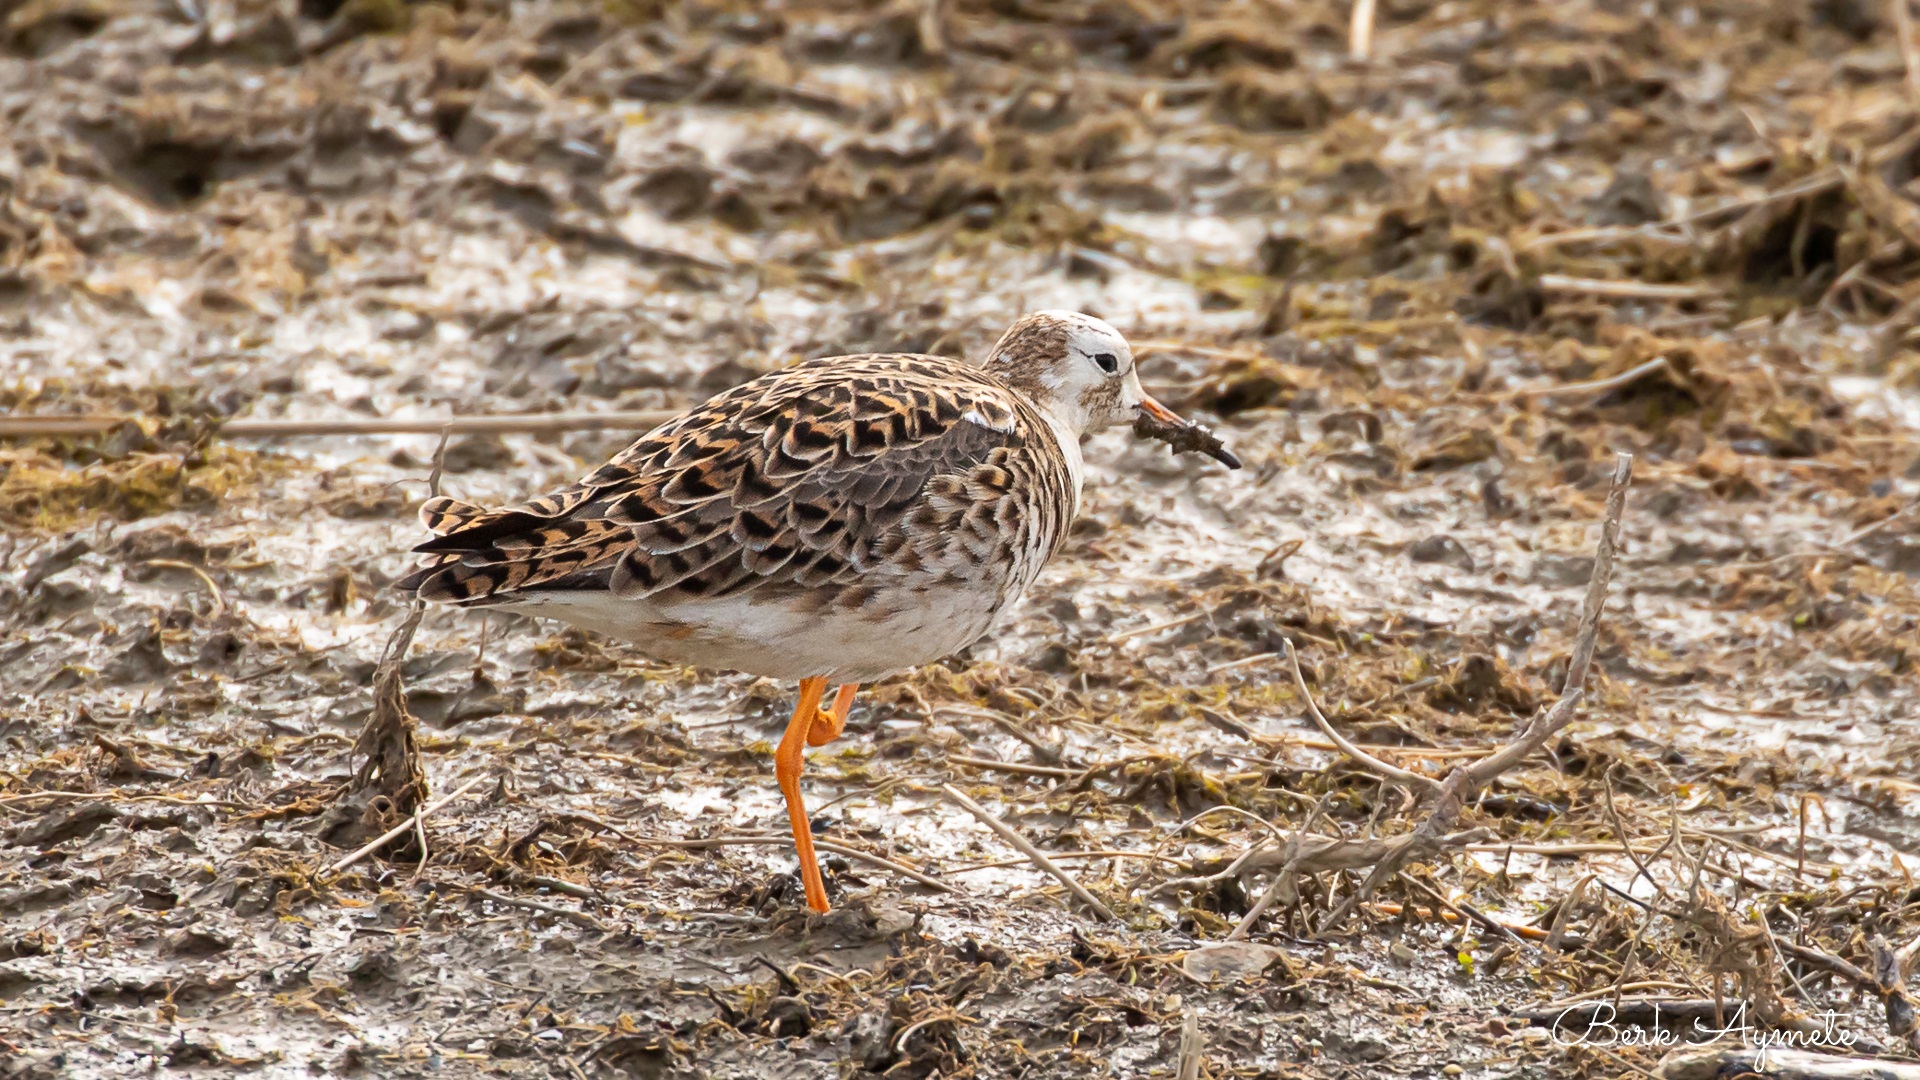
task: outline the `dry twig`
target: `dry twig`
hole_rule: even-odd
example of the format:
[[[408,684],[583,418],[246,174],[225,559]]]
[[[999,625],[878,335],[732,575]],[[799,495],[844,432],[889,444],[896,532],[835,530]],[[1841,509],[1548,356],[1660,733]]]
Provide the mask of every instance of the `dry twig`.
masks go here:
[[[405,821],[324,869],[321,873],[322,877],[331,876],[347,869],[379,848],[407,831],[416,827],[416,823],[462,795],[485,778],[484,774],[472,778],[453,791],[424,807]]]
[[[1669,1056],[1660,1064],[1658,1080],[1715,1080],[1722,1077],[1751,1077],[1772,1080],[1920,1080],[1920,1065],[1857,1057],[1840,1057],[1803,1051],[1763,1047],[1740,1049],[1680,1050]]]
[[[1322,923],[1318,932],[1326,933],[1415,855],[1479,843],[1493,835],[1487,828],[1448,833],[1471,798],[1499,776],[1522,762],[1573,721],[1584,687],[1596,643],[1599,619],[1607,596],[1627,488],[1631,479],[1632,455],[1619,454],[1596,549],[1596,557],[1560,699],[1549,709],[1534,718],[1520,735],[1495,752],[1454,769],[1442,782],[1381,761],[1340,734],[1326,718],[1306,685],[1296,652],[1289,641],[1282,644],[1311,717],[1334,747],[1377,776],[1414,788],[1434,809],[1417,829],[1394,837],[1362,841],[1308,836],[1312,825],[1302,829],[1277,852],[1270,849],[1245,852],[1228,866],[1252,873],[1278,863],[1284,869],[1231,934],[1229,940],[1245,936],[1266,908],[1290,886],[1294,874],[1371,867],[1369,875]],[[1624,841],[1603,848],[1610,851],[1626,846],[1637,862],[1639,852]]]
[[[1399,878],[1424,893],[1438,905],[1452,911],[1463,921],[1472,921],[1522,947],[1529,944],[1515,929],[1495,919],[1467,902],[1448,899],[1435,889],[1411,875],[1402,873]]]
[[[424,606],[417,601],[390,638],[374,676],[374,706],[356,741],[352,754],[362,759],[350,786],[357,791],[371,787],[390,799],[402,812],[420,803],[425,794],[425,777],[415,736],[413,719],[406,709],[402,673],[403,661],[424,614]]]
[[[542,913],[565,919],[585,928],[603,933],[609,932],[610,928],[596,918],[576,910],[544,903],[526,898],[517,897],[483,888],[473,888],[468,890],[471,894],[499,903]]]
[[[1333,791],[1327,791],[1318,801],[1309,813],[1300,831],[1294,834],[1285,844],[1282,867],[1268,887],[1229,934],[1227,940],[1232,941],[1244,938],[1271,904],[1285,892],[1291,901],[1294,883],[1301,869],[1303,858],[1302,841],[1312,830],[1331,802]],[[1257,846],[1234,865],[1236,867],[1250,860],[1253,854],[1259,850]]]
[[[418,748],[413,717],[407,712],[402,672],[404,662],[425,611],[424,603],[415,599],[408,614],[389,639],[373,676],[374,705],[353,747],[353,754],[362,757],[349,788],[357,792],[372,789],[387,798],[402,813],[419,806],[426,796],[425,774]],[[447,446],[452,434],[452,423],[444,422],[428,480],[429,492],[438,496]]]
[[[1609,391],[1628,385],[1657,371],[1667,370],[1671,367],[1668,358],[1661,356],[1607,378],[1536,388],[1523,388],[1494,395],[1494,400],[1508,400],[1526,397],[1540,397]]]
[[[1081,776],[1085,770],[1061,768],[1042,765],[1034,765],[961,755],[949,754],[946,759],[949,763],[976,769],[1020,775],[1070,779]]]
[[[1379,839],[1357,840],[1300,833],[1299,873],[1310,874],[1332,871],[1366,869],[1388,859],[1409,857],[1406,848],[1431,846],[1431,850],[1471,849],[1484,843],[1495,834],[1491,828],[1478,827],[1456,833],[1443,835],[1429,842],[1417,840],[1411,833]],[[1246,872],[1255,873],[1287,864],[1286,851],[1269,848],[1246,859],[1243,865]],[[1608,845],[1606,851],[1617,852],[1617,845]],[[1504,845],[1490,845],[1504,851]]]
[[[239,419],[216,424],[215,431],[226,438],[278,438],[302,436],[424,434],[448,431],[454,434],[530,434],[609,430],[647,430],[677,415],[672,410],[507,414],[445,418]],[[140,418],[126,415],[88,414],[68,416],[24,416],[0,417],[0,438],[83,436],[102,434]]]
[[[1570,920],[1572,913],[1584,897],[1587,888],[1594,879],[1593,873],[1586,873],[1577,879],[1572,887],[1561,900],[1551,924],[1545,947],[1550,951],[1558,951],[1561,947],[1567,925]]]
[[[1583,278],[1559,274],[1541,274],[1537,282],[1544,291],[1590,295],[1618,299],[1640,299],[1677,301],[1710,299],[1720,295],[1719,291],[1705,286],[1648,283],[1638,281]]]
[[[1433,919],[1451,924],[1484,923],[1485,913],[1473,914],[1459,909],[1450,904],[1429,908],[1389,901],[1373,901],[1364,906],[1387,917],[1399,917],[1409,912],[1422,919]],[[1499,930],[1503,936],[1509,935],[1527,942],[1544,941],[1548,932],[1534,926],[1499,922]],[[1402,880],[1413,880],[1403,875]]]
[[[140,564],[146,566],[184,570],[190,572],[199,578],[211,594],[212,602],[211,618],[217,620],[225,614],[227,605],[221,589],[206,570],[189,562],[175,559],[147,559]]]
[[[1610,584],[1621,516],[1632,471],[1632,454],[1618,454],[1597,546],[1594,564],[1560,698],[1551,708],[1536,716],[1518,736],[1493,754],[1456,768],[1440,783],[1430,816],[1413,832],[1392,839],[1392,853],[1374,865],[1368,877],[1320,925],[1323,934],[1339,923],[1414,854],[1432,851],[1478,791],[1537,751],[1574,720],[1577,705],[1583,700],[1585,683],[1596,645],[1598,625]]]
[[[1297,653],[1290,640],[1282,638],[1281,646],[1290,662],[1295,685],[1307,704],[1309,713],[1324,735],[1341,751],[1370,771],[1389,780],[1405,784],[1428,796],[1439,794],[1439,784],[1430,778],[1387,763],[1371,755],[1348,740],[1333,727],[1317,704],[1306,684],[1300,666]]]
[[[1371,58],[1377,6],[1376,0],[1355,0],[1351,14],[1349,42],[1350,57],[1355,60],[1365,61]]]
[[[1056,863],[1014,830],[966,795],[949,784],[943,784],[940,789],[947,797],[1028,857],[1039,868],[1060,882],[1079,899],[1103,918],[1112,921],[1117,921],[1117,916],[1101,901]]]
[[[1904,61],[1907,86],[1910,94],[1920,103],[1920,37],[1917,37],[1909,0],[1890,0],[1896,34]]]
[[[1206,1041],[1200,1029],[1198,1015],[1195,1010],[1189,1009],[1184,1018],[1180,1042],[1180,1055],[1177,1075],[1180,1080],[1198,1080],[1205,1055]]]
[[[1871,972],[1822,950],[1784,940],[1775,940],[1776,947],[1785,954],[1839,975],[1860,989],[1880,997],[1884,1004],[1889,1030],[1893,1035],[1912,1038],[1916,1031],[1916,1002],[1905,986],[1920,948],[1920,938],[1896,951],[1882,937],[1875,935],[1867,942],[1874,968]]]
[[[1650,883],[1662,899],[1668,899],[1667,890],[1652,874],[1646,863],[1630,843],[1626,828],[1617,810],[1611,776],[1611,769],[1603,777],[1606,813],[1620,842],[1620,846],[1634,863],[1639,875]],[[1675,818],[1674,829],[1677,836],[1678,824]]]

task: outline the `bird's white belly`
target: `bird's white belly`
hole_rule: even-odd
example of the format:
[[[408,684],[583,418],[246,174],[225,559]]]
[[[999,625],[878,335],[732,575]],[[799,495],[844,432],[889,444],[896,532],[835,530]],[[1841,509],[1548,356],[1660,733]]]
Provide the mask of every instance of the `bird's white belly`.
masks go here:
[[[921,590],[884,591],[855,611],[830,606],[814,612],[748,595],[707,600],[678,600],[666,605],[622,598],[606,591],[527,592],[498,607],[562,621],[577,627],[630,641],[653,659],[788,680],[819,676],[838,683],[864,683],[944,657],[980,639],[1005,605],[1001,589],[938,585]]]

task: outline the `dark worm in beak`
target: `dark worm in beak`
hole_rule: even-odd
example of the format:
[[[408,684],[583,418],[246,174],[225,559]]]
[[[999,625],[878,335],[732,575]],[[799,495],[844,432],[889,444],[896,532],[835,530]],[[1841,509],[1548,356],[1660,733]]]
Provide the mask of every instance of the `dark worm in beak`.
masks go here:
[[[1231,469],[1241,469],[1242,463],[1208,427],[1187,421],[1152,398],[1144,397],[1141,404],[1141,411],[1132,428],[1137,436],[1156,439],[1167,443],[1175,453],[1203,453]]]

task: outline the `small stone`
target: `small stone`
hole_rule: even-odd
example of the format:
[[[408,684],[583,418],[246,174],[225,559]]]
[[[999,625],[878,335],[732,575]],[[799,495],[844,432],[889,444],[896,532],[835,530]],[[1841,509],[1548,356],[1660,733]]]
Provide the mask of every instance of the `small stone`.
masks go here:
[[[1535,560],[1531,576],[1534,583],[1553,586],[1573,586],[1586,584],[1592,576],[1595,561],[1591,555],[1550,554],[1542,555]]]
[[[1645,224],[1663,219],[1667,212],[1664,198],[1645,173],[1624,170],[1616,173],[1608,188],[1590,202],[1594,223],[1601,225],[1632,226]]]
[[[395,310],[385,314],[376,321],[378,332],[383,339],[397,341],[414,341],[423,338],[432,330],[434,323],[432,319],[419,313],[405,310]]]
[[[1378,1037],[1364,1033],[1351,1035],[1335,1030],[1326,1035],[1325,1045],[1330,1053],[1355,1062],[1377,1062],[1385,1059],[1393,1053],[1391,1047]]]
[[[1065,269],[1067,276],[1074,279],[1091,280],[1104,284],[1110,279],[1111,274],[1107,266],[1080,249],[1076,249],[1069,255]]]
[[[1467,572],[1474,571],[1475,565],[1470,554],[1459,541],[1447,534],[1436,534],[1410,544],[1406,551],[1408,558],[1415,563],[1438,563],[1450,565]]]
[[[897,1027],[884,1008],[857,1015],[846,1027],[850,1057],[859,1061],[868,1072],[884,1072],[895,1060],[892,1043]]]
[[[1494,458],[1498,451],[1498,444],[1491,432],[1483,428],[1474,428],[1454,434],[1415,454],[1410,468],[1416,472],[1451,470]]]
[[[872,911],[874,919],[874,933],[882,937],[886,937],[915,930],[920,918],[913,912],[896,904],[878,903],[873,906]]]
[[[52,952],[58,940],[45,929],[26,932],[8,939],[0,939],[0,960],[6,960],[47,955]]]
[[[476,435],[453,440],[447,447],[444,457],[444,470],[449,473],[462,473],[480,470],[505,468],[514,462],[513,452],[498,435]]]
[[[1887,547],[1886,564],[1889,569],[1908,576],[1920,576],[1920,540],[1913,537],[1898,537]]]
[[[176,955],[191,956],[205,956],[227,951],[234,943],[232,937],[224,932],[208,926],[191,926],[169,935],[166,940],[168,951]]]
[[[1305,239],[1299,236],[1274,233],[1267,236],[1259,243],[1256,254],[1256,262],[1259,272],[1270,277],[1285,278],[1291,277],[1301,269],[1307,245]]]
[[[765,1019],[765,1032],[775,1038],[806,1036],[813,1027],[811,1014],[807,1004],[795,997],[776,997],[769,1003]]]
[[[391,949],[376,947],[351,958],[345,965],[345,972],[353,983],[363,986],[392,981],[395,975],[395,965]]]
[[[1182,963],[1183,970],[1194,978],[1209,982],[1216,979],[1235,980],[1259,975],[1275,964],[1286,964],[1289,955],[1281,948],[1247,942],[1233,942],[1203,947],[1188,952]]]

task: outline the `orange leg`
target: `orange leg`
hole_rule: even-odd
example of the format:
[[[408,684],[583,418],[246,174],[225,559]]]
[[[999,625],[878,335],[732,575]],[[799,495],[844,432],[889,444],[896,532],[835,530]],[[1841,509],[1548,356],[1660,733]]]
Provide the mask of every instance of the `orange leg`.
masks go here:
[[[820,710],[808,735],[808,744],[812,746],[823,746],[839,736],[844,728],[851,705],[858,688],[856,684],[845,684],[838,687],[831,711]]]
[[[820,676],[801,680],[799,698],[795,712],[775,753],[776,776],[787,805],[808,907],[815,912],[825,914],[830,910],[816,856],[807,814],[803,802],[799,784],[805,746],[820,717],[820,705],[825,695],[826,680]]]

